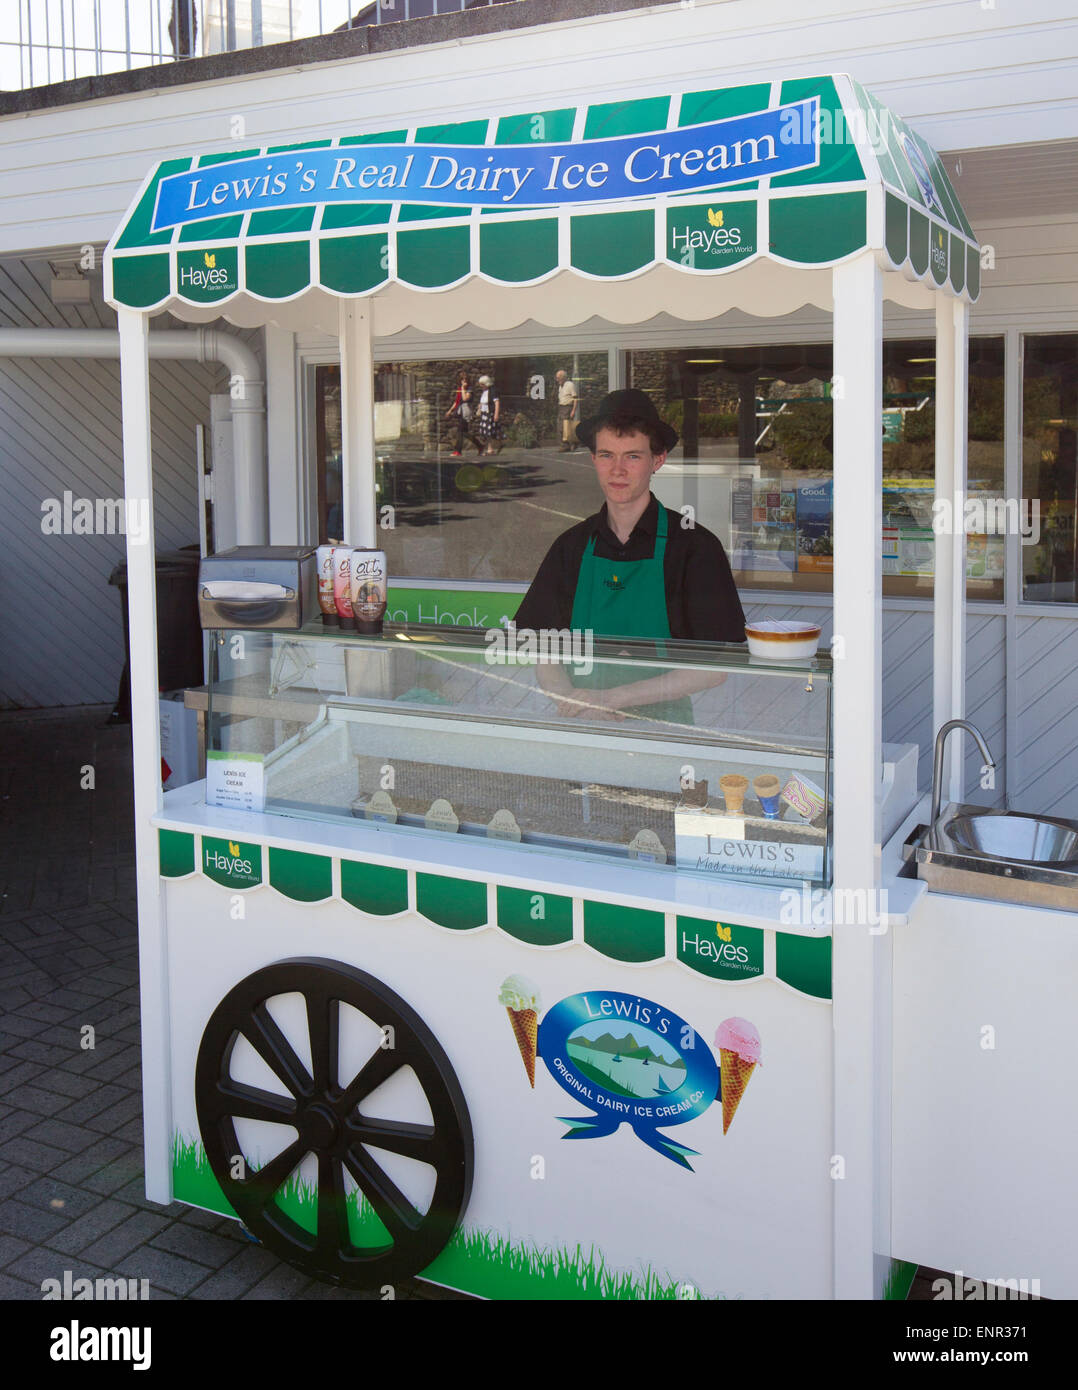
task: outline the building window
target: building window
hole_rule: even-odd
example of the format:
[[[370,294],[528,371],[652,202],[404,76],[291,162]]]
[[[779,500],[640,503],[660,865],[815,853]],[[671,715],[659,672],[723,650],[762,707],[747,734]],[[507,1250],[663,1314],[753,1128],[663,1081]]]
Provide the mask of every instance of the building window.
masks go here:
[[[670,508],[692,507],[696,517],[723,540],[740,587],[791,592],[832,591],[832,352],[829,343],[758,347],[634,351],[629,354],[630,383],[649,392],[682,439],[655,480],[654,490]],[[883,592],[890,596],[932,596],[934,555],[935,343],[931,340],[886,341],[883,351]],[[969,418],[969,494],[983,502],[1001,496],[1003,487],[1003,338],[977,338],[970,341]],[[967,537],[967,596],[983,600],[1003,598],[1004,536],[974,529]]]
[[[393,527],[378,533],[391,575],[401,578],[530,582],[552,541],[568,527],[599,509],[602,501],[588,453],[581,447],[563,451],[556,373],[564,370],[578,393],[577,419],[591,413],[609,388],[607,352],[567,352],[487,358],[406,361],[378,364],[374,384],[378,506],[392,507]],[[316,438],[319,542],[340,536],[341,461],[340,373],[338,366],[320,366],[315,371]],[[470,419],[452,411],[461,376],[468,378]],[[491,388],[480,386],[482,376],[491,377]]]
[[[1028,534],[1022,537],[1023,599],[1035,602],[1078,602],[1078,462],[1075,455],[1078,436],[1078,333],[1025,336],[1023,344],[1022,442],[1022,512]]]

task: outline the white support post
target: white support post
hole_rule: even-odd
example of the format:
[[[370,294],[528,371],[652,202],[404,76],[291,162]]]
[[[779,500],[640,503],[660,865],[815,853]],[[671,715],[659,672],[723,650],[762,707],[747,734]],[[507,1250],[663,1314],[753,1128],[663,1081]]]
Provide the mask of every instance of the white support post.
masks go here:
[[[933,738],[944,723],[953,717],[953,667],[955,652],[955,606],[953,600],[953,575],[956,538],[955,527],[946,523],[952,515],[955,504],[956,478],[954,447],[954,323],[949,296],[937,292],[935,300],[936,357],[935,440],[935,497],[933,675]]]
[[[365,301],[341,299],[339,327],[341,362],[342,468],[343,513],[345,520],[345,543],[356,546],[375,546],[377,542],[376,487],[376,467],[374,433],[373,363],[370,308]]]
[[[119,309],[120,352],[125,501],[129,510],[133,504],[144,509],[151,522],[141,543],[128,529],[127,548],[132,738],[140,982],[145,1183],[148,1199],[166,1204],[171,1201],[171,1137],[170,1040],[166,928],[159,870],[157,832],[151,820],[162,807],[159,723],[155,566],[149,377],[148,318],[134,310]]]
[[[306,470],[296,464],[303,458],[298,431],[296,403],[297,396],[295,334],[272,324],[267,324],[264,329],[266,372],[266,436],[267,452],[269,543],[273,545],[298,545],[312,539],[308,531],[307,481]]]
[[[952,321],[951,336],[952,444],[951,449],[954,468],[954,541],[951,553],[952,654],[950,704],[950,718],[963,718],[966,710],[966,551],[965,506],[967,492],[968,418],[968,329],[969,307],[963,300],[952,299],[948,306]],[[963,757],[966,735],[956,730],[957,736],[951,740],[949,776],[949,799],[957,803],[963,799]]]
[[[834,902],[855,907],[833,926],[834,1146],[832,1155],[834,1258],[833,1290],[835,1299],[870,1299],[874,1291],[874,1220],[879,1180],[875,1150],[874,1074],[875,1068],[874,937],[869,930],[874,907],[879,905],[880,849],[876,799],[882,739],[881,690],[882,607],[881,576],[882,482],[881,412],[882,390],[882,277],[873,252],[867,252],[834,269],[834,723]]]

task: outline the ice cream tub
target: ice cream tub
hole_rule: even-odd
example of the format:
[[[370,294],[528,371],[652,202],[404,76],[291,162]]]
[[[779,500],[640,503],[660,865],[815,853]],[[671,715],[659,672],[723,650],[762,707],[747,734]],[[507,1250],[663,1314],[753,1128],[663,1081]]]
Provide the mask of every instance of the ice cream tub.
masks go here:
[[[816,654],[822,627],[811,623],[780,620],[762,620],[747,623],[745,629],[749,652],[753,656],[770,660],[802,660],[812,658]]]

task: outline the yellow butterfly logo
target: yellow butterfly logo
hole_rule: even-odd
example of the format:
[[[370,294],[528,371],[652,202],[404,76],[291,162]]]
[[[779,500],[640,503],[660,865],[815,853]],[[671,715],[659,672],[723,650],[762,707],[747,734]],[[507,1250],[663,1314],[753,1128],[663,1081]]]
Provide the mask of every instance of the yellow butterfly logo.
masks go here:
[[[214,268],[216,264],[216,254],[214,253],[204,252],[204,262],[207,268]]]
[[[714,227],[722,227],[724,222],[724,214],[722,209],[715,210],[708,208],[707,213],[709,224]]]
[[[230,841],[229,844],[229,853],[234,858],[238,858],[240,855],[240,847],[239,843]]]
[[[731,941],[732,933],[732,928],[729,926],[724,926],[720,923],[716,923],[716,932],[719,939],[728,943]]]

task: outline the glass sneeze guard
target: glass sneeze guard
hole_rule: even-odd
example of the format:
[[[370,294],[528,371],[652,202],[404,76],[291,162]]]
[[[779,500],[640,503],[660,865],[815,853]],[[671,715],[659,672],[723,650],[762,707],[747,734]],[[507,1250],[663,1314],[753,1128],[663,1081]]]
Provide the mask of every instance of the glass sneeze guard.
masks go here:
[[[599,640],[585,644],[580,636],[388,625],[381,638],[347,636],[315,624],[297,633],[219,632],[213,637],[207,728],[207,756],[219,765],[232,759],[260,765],[261,810],[285,816],[386,826],[422,836],[467,834],[496,842],[623,865],[663,865],[671,871],[774,883],[828,885],[831,873],[831,665],[829,656],[788,662],[756,659],[741,645]]]

